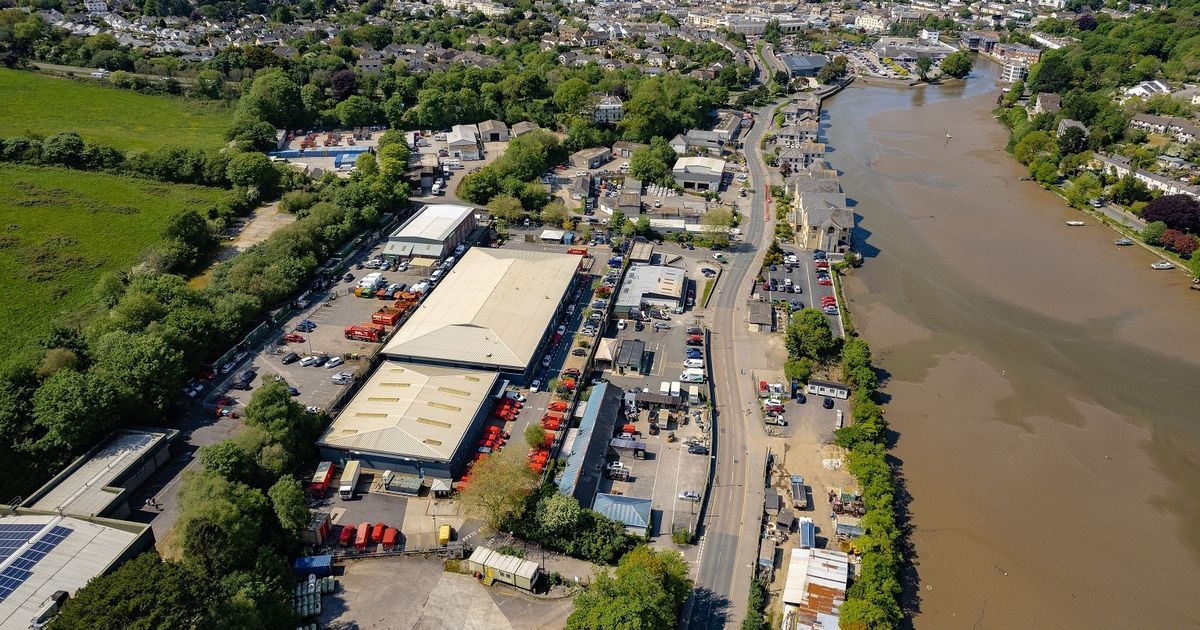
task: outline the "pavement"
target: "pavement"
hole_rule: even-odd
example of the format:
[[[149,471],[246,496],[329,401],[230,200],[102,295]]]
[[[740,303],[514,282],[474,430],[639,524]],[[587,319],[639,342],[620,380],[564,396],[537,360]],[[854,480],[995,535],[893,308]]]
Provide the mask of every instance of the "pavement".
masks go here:
[[[752,288],[750,282],[760,267],[768,244],[775,234],[772,213],[767,212],[760,182],[772,181],[759,149],[759,141],[771,125],[770,116],[773,104],[754,110],[755,125],[743,139],[752,182],[756,184],[741,226],[746,237],[727,252],[728,263],[710,304],[710,355],[716,412],[714,420],[715,470],[703,520],[695,590],[683,613],[683,626],[690,629],[726,627],[743,618],[749,586],[757,560],[767,458],[766,433],[756,414],[750,413],[750,406],[758,401],[750,379],[739,376],[755,363],[751,349],[756,346],[745,326],[746,303]]]

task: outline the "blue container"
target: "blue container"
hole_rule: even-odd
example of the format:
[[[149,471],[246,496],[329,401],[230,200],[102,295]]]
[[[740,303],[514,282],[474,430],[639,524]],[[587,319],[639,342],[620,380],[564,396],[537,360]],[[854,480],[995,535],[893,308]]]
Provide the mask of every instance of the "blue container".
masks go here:
[[[293,564],[293,573],[299,577],[305,577],[309,575],[315,575],[318,577],[326,577],[332,575],[332,561],[333,559],[331,555],[316,555],[296,558]]]

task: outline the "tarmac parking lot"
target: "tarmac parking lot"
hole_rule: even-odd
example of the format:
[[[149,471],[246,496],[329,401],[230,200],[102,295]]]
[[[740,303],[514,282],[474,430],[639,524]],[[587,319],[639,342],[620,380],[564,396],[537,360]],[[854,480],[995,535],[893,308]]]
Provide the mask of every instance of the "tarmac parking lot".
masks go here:
[[[836,297],[833,285],[819,285],[812,252],[789,246],[783,246],[784,252],[797,255],[798,263],[794,265],[778,264],[773,272],[769,268],[762,270],[763,277],[766,281],[775,280],[780,290],[772,291],[764,291],[761,283],[755,283],[754,295],[763,295],[770,301],[798,302],[801,308],[821,308],[822,299],[828,296]],[[844,337],[840,319],[837,315],[827,315],[836,337]],[[789,279],[800,292],[798,293],[781,290]],[[788,271],[789,266],[793,271]]]

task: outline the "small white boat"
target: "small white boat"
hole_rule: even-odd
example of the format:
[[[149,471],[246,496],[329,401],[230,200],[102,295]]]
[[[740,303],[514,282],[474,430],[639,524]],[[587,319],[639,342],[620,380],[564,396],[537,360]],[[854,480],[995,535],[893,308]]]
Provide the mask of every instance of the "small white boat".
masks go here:
[[[1083,226],[1086,224],[1082,221],[1074,220],[1070,220],[1072,221],[1066,221],[1066,225],[1074,227]]]
[[[1131,246],[1135,243],[1130,239],[1124,238],[1114,240],[1114,244],[1118,246]]]
[[[1174,268],[1173,264],[1165,260],[1161,260],[1151,264],[1151,267],[1156,270],[1170,270]]]

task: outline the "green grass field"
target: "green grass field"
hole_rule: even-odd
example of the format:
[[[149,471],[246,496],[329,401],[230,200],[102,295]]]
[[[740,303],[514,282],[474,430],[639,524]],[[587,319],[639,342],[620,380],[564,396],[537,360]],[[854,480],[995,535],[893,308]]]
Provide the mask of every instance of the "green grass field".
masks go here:
[[[231,111],[227,106],[191,101],[181,98],[144,95],[133,91],[103,87],[24,71],[0,69],[0,136],[30,135],[35,134],[47,136],[60,131],[75,131],[86,139],[123,150],[148,149],[170,144],[206,149],[218,148],[224,144],[224,133],[231,121]]]
[[[81,322],[97,310],[92,298],[95,281],[106,271],[129,269],[137,262],[139,255],[160,238],[166,222],[176,211],[189,207],[203,209],[223,198],[227,191],[212,188],[169,184],[111,175],[54,168],[7,165],[0,169],[0,323],[6,342],[0,352],[1,364],[24,350],[54,322],[64,318]]]

